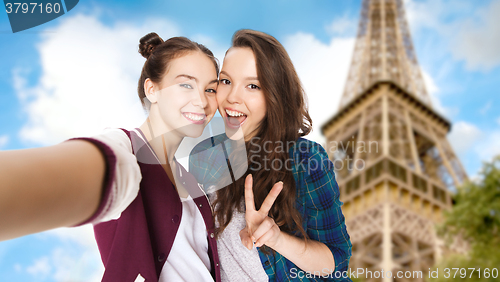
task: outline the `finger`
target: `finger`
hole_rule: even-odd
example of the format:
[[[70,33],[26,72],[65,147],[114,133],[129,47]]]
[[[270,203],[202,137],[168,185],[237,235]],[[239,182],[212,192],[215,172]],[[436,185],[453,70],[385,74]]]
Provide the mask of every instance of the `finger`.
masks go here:
[[[268,217],[267,216],[261,224],[260,224],[252,235],[252,239],[256,242],[261,241],[261,237],[265,234],[271,229],[272,229],[275,224],[274,220],[272,218]]]
[[[250,174],[246,177],[245,182],[245,200],[246,212],[253,211],[255,211],[255,205],[253,191],[253,178],[251,174]]]
[[[252,250],[254,246],[254,242],[253,244],[252,240],[248,239],[245,241],[247,242],[246,247],[248,250]]]
[[[258,239],[255,245],[257,247],[262,247],[262,245],[267,245],[269,241],[273,239],[273,237],[277,236],[276,231],[277,233],[277,229],[273,228],[272,228],[269,230]]]
[[[253,246],[253,244],[250,239],[251,238],[246,237],[242,237],[242,241],[241,241],[243,245],[244,246],[249,250],[251,250]]]
[[[275,184],[265,199],[259,211],[261,213],[266,215],[267,216],[271,208],[281,191],[283,187],[283,182],[281,181]]]
[[[248,232],[247,228],[240,230],[240,238],[242,243],[247,249],[251,250],[253,247],[253,242],[250,237],[248,233]]]

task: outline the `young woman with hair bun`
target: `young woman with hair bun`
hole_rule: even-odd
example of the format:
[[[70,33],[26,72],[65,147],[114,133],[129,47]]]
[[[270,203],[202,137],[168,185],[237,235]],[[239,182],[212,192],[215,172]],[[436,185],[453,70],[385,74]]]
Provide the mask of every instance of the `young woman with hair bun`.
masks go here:
[[[303,138],[312,130],[312,121],[308,113],[305,94],[291,60],[283,46],[273,37],[265,33],[251,30],[240,30],[234,34],[231,47],[226,53],[220,74],[217,98],[220,113],[224,120],[226,133],[202,142],[194,149],[190,163],[191,171],[205,187],[218,186],[218,167],[212,164],[225,162],[213,158],[223,158],[224,154],[214,156],[203,154],[209,147],[227,143],[236,136],[235,131],[239,130],[243,132],[246,148],[248,168],[241,178],[212,194],[222,277],[222,281],[351,281],[346,275],[352,247],[346,228],[333,165],[323,147],[316,143]],[[234,162],[229,151],[226,162]]]
[[[175,37],[164,41],[155,33],[150,33],[140,39],[139,52],[146,58],[138,84],[139,97],[148,113],[148,118],[140,127],[130,131],[122,129],[112,129],[91,138],[75,138],[54,146],[32,149],[0,152],[0,241],[63,226],[77,226],[89,223],[93,224],[96,238],[105,268],[103,281],[220,281],[219,266],[210,205],[193,176],[176,161],[174,155],[184,137],[199,137],[217,109],[216,92],[218,85],[218,65],[212,53],[207,48],[184,37]]]

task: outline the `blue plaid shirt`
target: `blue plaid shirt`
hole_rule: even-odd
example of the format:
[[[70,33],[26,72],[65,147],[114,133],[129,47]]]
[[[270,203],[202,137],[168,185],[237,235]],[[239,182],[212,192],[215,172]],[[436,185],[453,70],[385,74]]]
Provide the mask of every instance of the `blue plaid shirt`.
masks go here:
[[[331,270],[327,269],[317,274],[304,272],[293,263],[277,252],[264,253],[259,249],[260,258],[264,269],[269,277],[269,281],[352,281],[348,277],[348,266],[352,247],[349,236],[346,230],[345,221],[341,208],[342,203],[339,199],[339,190],[335,177],[333,165],[323,147],[316,143],[300,137],[295,144],[290,148],[291,166],[296,184],[297,201],[295,206],[303,218],[303,227],[310,239],[324,243],[332,252],[335,262],[335,270],[330,274]],[[228,139],[223,133],[202,142],[195,147],[190,158],[190,171],[198,180],[201,184],[210,185],[217,183],[217,179],[223,175],[225,170],[220,167],[227,167],[227,153],[220,150],[209,150],[219,146]]]

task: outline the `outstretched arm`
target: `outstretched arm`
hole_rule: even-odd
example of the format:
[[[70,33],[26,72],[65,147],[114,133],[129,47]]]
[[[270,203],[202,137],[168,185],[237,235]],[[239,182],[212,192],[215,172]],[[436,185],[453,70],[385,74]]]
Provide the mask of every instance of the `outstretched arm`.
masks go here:
[[[73,140],[53,146],[40,148],[8,151],[0,151],[0,241],[59,227],[76,225],[91,217],[98,207],[102,193],[103,181],[106,171],[105,160],[99,149],[90,142],[79,140]]]

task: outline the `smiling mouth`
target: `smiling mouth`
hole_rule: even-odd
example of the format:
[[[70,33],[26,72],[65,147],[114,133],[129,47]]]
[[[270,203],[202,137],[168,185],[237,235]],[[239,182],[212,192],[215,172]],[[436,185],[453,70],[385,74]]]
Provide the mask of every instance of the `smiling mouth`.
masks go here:
[[[238,128],[246,121],[247,117],[247,115],[241,112],[234,110],[225,109],[225,110],[227,117],[227,125],[232,128]]]
[[[187,112],[183,112],[182,115],[189,121],[195,124],[203,124],[206,119],[206,115],[204,114],[195,113]]]

